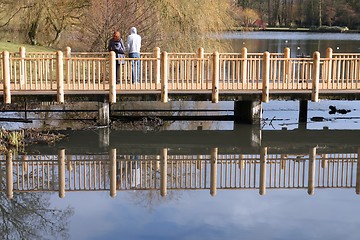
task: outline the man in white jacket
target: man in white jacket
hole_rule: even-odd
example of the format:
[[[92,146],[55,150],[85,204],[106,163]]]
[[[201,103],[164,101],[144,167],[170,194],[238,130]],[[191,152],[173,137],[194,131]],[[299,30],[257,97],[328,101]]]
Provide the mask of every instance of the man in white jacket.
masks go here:
[[[130,34],[127,39],[127,49],[129,54],[129,58],[140,58],[141,38],[141,36],[137,34],[137,29],[133,26],[130,30]],[[140,61],[138,60],[133,60],[132,63],[132,83],[138,83],[140,78]]]

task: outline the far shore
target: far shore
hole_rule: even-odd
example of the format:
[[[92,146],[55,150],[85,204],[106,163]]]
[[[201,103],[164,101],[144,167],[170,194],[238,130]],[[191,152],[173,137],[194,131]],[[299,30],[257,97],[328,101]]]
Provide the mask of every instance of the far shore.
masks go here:
[[[346,29],[346,30],[331,29],[325,30],[327,29],[306,28],[298,27],[270,27],[262,28],[254,27],[246,29],[242,27],[239,27],[235,28],[235,31],[278,31],[285,32],[308,32],[327,33],[360,33],[360,30],[350,30]]]

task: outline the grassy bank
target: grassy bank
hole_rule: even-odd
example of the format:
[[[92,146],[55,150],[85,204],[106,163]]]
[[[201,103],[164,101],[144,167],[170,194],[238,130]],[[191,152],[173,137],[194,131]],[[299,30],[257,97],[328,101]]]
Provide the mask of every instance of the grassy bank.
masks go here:
[[[0,52],[4,51],[5,50],[11,52],[18,52],[21,46],[25,47],[26,51],[29,52],[49,52],[57,51],[54,49],[49,47],[37,46],[26,44],[20,44],[8,42],[1,42],[0,40]]]

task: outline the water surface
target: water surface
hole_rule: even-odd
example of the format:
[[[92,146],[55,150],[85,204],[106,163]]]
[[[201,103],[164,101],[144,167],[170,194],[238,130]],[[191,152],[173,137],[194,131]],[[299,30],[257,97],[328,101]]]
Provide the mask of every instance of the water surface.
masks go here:
[[[321,101],[317,103],[309,102],[308,122],[305,127],[298,124],[298,101],[272,101],[263,105],[263,123],[256,126],[238,126],[230,121],[206,122],[168,122],[159,128],[143,125],[137,131],[93,128],[93,120],[64,120],[53,114],[28,115],[35,120],[33,124],[0,122],[0,126],[9,129],[58,126],[63,123],[65,128],[88,129],[81,131],[68,131],[69,137],[54,145],[40,145],[27,148],[24,152],[12,155],[12,185],[9,179],[9,162],[4,154],[0,159],[1,186],[0,203],[2,216],[0,239],[91,239],[301,239],[358,239],[360,220],[357,215],[360,211],[359,196],[360,187],[359,158],[359,101]],[[319,49],[323,53],[327,47],[333,47],[334,51],[359,52],[360,34],[288,33],[252,32],[228,34],[223,37],[233,41],[238,52],[244,46],[248,47],[250,52],[282,52],[284,47],[290,47],[294,55],[303,52],[307,54]],[[219,104],[201,103],[203,108],[233,109],[233,102],[224,102]],[[347,114],[329,114],[329,106],[350,110]],[[60,194],[60,171],[65,173],[64,195]],[[116,180],[115,194],[111,192],[110,183],[115,176]],[[14,195],[12,200],[8,198],[9,185],[13,187]],[[173,103],[172,107],[185,108],[184,103]],[[6,115],[13,117],[23,117],[23,112]],[[311,121],[312,117],[322,117],[324,122]],[[11,223],[12,218],[20,222],[17,226]],[[110,156],[116,148],[115,161]],[[60,153],[65,153],[62,166]],[[24,236],[15,235],[17,231],[23,232]],[[195,103],[190,103],[188,107],[193,108]],[[10,226],[11,231],[6,231],[6,226]],[[164,178],[167,185],[163,190]]]
[[[282,53],[286,47],[290,48],[291,53],[291,57],[302,54],[311,56],[315,51],[319,51],[322,56],[326,56],[326,52],[327,48],[332,48],[334,53],[360,53],[360,34],[356,33],[324,33],[290,32],[236,32],[232,33],[227,33],[220,36],[231,43],[235,52],[240,52],[243,47],[247,48],[249,53],[261,53],[266,51],[278,53]]]

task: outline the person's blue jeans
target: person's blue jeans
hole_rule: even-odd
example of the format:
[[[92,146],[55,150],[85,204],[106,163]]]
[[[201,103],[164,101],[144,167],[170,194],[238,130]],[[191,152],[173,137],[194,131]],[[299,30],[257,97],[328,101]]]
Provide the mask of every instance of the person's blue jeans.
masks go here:
[[[139,82],[140,76],[140,61],[138,60],[133,60],[132,63],[132,83]],[[129,53],[129,58],[140,58],[140,53]]]

